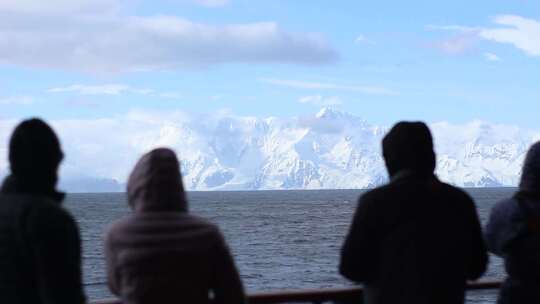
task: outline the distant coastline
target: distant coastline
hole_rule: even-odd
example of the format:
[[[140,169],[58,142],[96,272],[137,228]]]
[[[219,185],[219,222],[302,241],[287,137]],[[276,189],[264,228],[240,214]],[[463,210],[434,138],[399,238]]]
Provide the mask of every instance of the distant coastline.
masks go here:
[[[362,189],[267,189],[245,190],[188,190],[187,193],[208,193],[231,192],[241,193],[258,192],[283,192],[287,191],[294,192],[304,191],[315,192],[332,192],[330,191],[341,192],[345,191],[348,192],[359,192],[368,191],[374,188],[366,188]],[[68,194],[123,194],[126,192],[124,191],[67,191]],[[497,187],[459,187],[466,190],[493,189],[503,189],[508,190],[517,189],[517,186],[501,186]]]

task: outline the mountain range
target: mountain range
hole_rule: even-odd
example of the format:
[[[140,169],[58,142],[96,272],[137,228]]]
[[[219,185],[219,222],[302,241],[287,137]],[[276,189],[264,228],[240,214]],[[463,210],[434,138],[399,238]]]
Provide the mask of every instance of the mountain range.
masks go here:
[[[83,131],[75,137],[61,130],[86,127],[74,122],[58,122],[54,123],[67,149],[67,177],[62,179],[61,186],[68,191],[82,192],[123,191],[127,174],[140,154],[156,146],[167,146],[176,150],[179,156],[185,185],[188,190],[228,190],[372,188],[387,182],[387,175],[381,155],[381,140],[389,128],[371,124],[357,116],[328,107],[313,115],[300,117],[276,118],[241,117],[232,115],[210,115],[193,117],[188,115],[172,115],[164,119],[153,119],[143,114],[132,114],[117,121],[92,122],[96,135],[89,135]],[[433,133],[437,155],[437,174],[441,180],[458,186],[473,187],[515,186],[519,181],[521,166],[528,148],[535,140],[540,139],[540,132],[512,126],[473,121],[465,124],[452,124],[444,122],[428,124]],[[117,128],[105,144],[97,144],[104,130]],[[95,158],[100,153],[106,153],[109,159]]]

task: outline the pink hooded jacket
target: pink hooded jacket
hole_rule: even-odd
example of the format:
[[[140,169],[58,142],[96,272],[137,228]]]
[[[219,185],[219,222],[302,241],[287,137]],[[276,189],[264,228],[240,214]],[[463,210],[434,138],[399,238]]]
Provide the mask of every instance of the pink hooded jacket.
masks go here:
[[[243,287],[229,250],[217,226],[201,218],[189,214],[179,169],[179,163],[173,151],[161,148],[153,150],[142,157],[135,167],[128,181],[128,202],[135,212],[113,223],[106,235],[105,248],[109,287],[125,304],[170,303],[209,303],[211,298],[216,303],[232,304],[245,302]]]

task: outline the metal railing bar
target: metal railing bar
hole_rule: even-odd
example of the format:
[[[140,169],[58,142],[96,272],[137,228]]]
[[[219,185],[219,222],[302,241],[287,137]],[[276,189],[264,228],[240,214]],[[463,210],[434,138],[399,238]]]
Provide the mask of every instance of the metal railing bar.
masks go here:
[[[262,304],[295,303],[309,303],[318,304],[331,301],[336,302],[344,302],[359,301],[362,295],[363,291],[362,287],[351,287],[347,288],[312,289],[298,290],[286,290],[252,293],[247,296],[249,304]],[[499,281],[483,281],[477,282],[468,283],[466,288],[468,291],[479,290],[492,290],[499,289],[503,283]],[[92,302],[92,304],[121,304],[120,300],[111,299]]]

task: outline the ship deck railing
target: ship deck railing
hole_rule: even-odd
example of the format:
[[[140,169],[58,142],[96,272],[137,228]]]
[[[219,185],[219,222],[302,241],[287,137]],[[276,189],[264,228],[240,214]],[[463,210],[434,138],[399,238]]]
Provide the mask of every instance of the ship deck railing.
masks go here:
[[[350,287],[348,288],[328,288],[324,289],[286,290],[252,293],[247,296],[248,304],[272,304],[295,303],[310,303],[314,304],[333,303],[362,303],[363,287]],[[497,290],[501,287],[502,282],[498,281],[482,281],[476,282],[468,283],[466,287],[467,291]],[[92,304],[122,304],[120,300],[103,300],[92,302]]]

